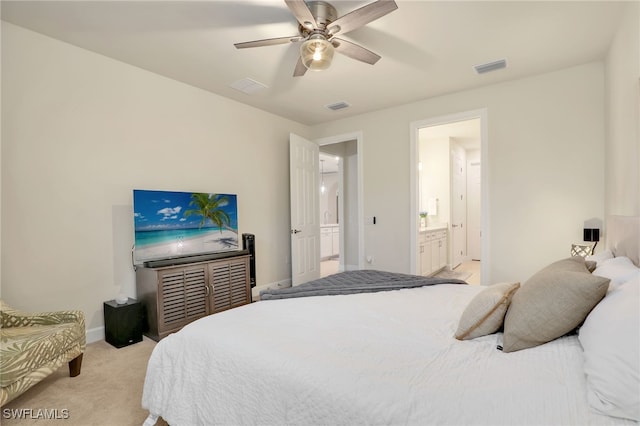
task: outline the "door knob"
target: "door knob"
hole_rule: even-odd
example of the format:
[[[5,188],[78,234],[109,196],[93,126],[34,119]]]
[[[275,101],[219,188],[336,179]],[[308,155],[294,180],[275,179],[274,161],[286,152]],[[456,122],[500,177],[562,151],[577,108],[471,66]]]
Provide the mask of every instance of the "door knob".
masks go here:
[[[291,234],[296,234],[302,232],[301,230],[293,229],[291,230]]]

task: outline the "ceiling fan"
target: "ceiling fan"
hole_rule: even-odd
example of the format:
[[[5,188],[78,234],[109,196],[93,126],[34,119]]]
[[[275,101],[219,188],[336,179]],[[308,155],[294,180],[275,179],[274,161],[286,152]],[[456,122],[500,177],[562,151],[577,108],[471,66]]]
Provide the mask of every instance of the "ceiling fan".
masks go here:
[[[233,44],[237,49],[283,44],[302,41],[300,48],[300,55],[292,76],[296,77],[304,75],[308,69],[315,70],[327,69],[330,65],[333,57],[334,50],[351,58],[373,65],[382,57],[361,46],[334,36],[338,34],[345,34],[369,23],[397,9],[396,1],[390,0],[377,0],[342,16],[338,18],[336,10],[330,3],[322,1],[286,0],[284,1],[298,22],[298,35],[258,40]]]

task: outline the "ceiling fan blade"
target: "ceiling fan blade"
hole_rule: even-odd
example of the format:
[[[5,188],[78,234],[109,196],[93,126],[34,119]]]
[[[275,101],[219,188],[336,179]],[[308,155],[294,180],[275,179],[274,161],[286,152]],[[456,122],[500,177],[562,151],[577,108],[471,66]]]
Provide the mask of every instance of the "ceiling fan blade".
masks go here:
[[[299,23],[305,28],[309,29],[309,30],[317,28],[315,18],[304,0],[285,0],[286,5],[287,5]]]
[[[328,26],[329,33],[334,34],[338,33],[343,34],[352,31],[377,19],[397,9],[398,7],[394,0],[378,0],[351,12],[339,18]]]
[[[267,39],[258,40],[246,42],[236,43],[234,45],[237,49],[258,47],[265,46],[282,44],[299,41],[301,37],[297,35],[295,36],[283,37]]]
[[[356,60],[364,62],[372,65],[382,58],[378,55],[363,47],[343,39],[333,38],[332,43],[337,52]]]
[[[304,65],[302,61],[301,57],[299,57],[294,70],[293,76],[296,77],[302,76],[306,73],[307,69]]]

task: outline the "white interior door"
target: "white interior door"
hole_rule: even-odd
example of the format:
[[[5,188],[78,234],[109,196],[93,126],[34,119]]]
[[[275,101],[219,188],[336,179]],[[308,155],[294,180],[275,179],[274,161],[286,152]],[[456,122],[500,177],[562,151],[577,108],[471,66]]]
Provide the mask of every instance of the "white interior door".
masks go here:
[[[320,277],[320,233],[319,210],[319,149],[318,145],[295,134],[290,134],[290,181],[291,241],[292,287]]]
[[[452,262],[451,267],[454,268],[461,264],[466,255],[466,158],[465,151],[458,146],[452,144],[451,151],[451,232],[452,254]]]
[[[481,260],[481,163],[478,161],[469,163],[467,170],[468,177],[467,204],[467,221],[468,225],[467,232],[468,242],[467,247],[468,251],[467,255],[473,260]]]

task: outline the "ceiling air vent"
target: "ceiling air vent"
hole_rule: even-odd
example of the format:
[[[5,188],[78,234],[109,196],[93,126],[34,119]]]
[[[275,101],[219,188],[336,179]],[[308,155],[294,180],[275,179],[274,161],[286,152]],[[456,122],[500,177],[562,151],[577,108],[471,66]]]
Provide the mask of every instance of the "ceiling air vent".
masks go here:
[[[339,102],[327,105],[325,107],[329,109],[335,111],[343,109],[350,107],[350,106],[347,102],[341,101]]]
[[[267,88],[267,86],[261,83],[249,78],[244,78],[233,83],[229,86],[247,94],[252,94],[258,92]]]
[[[474,65],[473,69],[474,68],[477,74],[482,74],[493,71],[505,68],[507,67],[506,59],[502,59],[497,61],[478,65]]]

